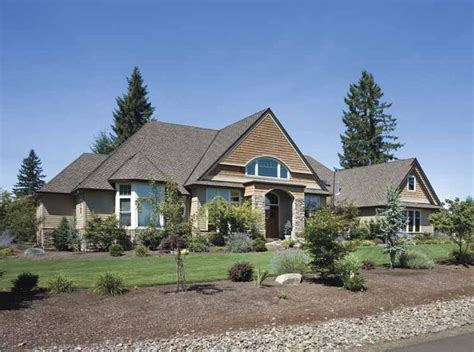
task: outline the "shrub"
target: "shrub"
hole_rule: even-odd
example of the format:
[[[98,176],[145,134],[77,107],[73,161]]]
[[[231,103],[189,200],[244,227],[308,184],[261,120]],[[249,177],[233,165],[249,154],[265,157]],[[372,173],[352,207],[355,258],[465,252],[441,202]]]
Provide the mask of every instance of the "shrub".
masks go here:
[[[255,285],[259,287],[261,287],[265,279],[269,276],[269,272],[266,270],[260,268],[259,267],[257,271],[254,275]]]
[[[312,258],[312,264],[316,272],[320,273],[323,278],[328,275],[335,273],[335,262],[346,254],[346,249],[342,246],[338,239],[347,225],[347,221],[342,214],[336,214],[326,207],[316,209],[311,218],[307,219],[304,232],[306,243],[305,245],[311,254]]]
[[[204,237],[199,235],[192,237],[190,241],[189,242],[188,247],[191,252],[199,253],[202,252],[208,252],[209,250],[209,244],[208,240]]]
[[[160,246],[161,250],[166,250],[173,251],[177,249],[181,249],[185,247],[186,243],[185,239],[180,236],[172,234],[166,237],[161,241]]]
[[[3,232],[0,236],[0,248],[3,248],[12,246],[14,242],[14,236],[7,232]]]
[[[360,264],[361,264],[357,257],[354,254],[350,253],[337,261],[335,266],[338,276],[342,279],[344,287],[349,290],[354,291],[360,291],[366,289],[365,280],[359,272]]]
[[[9,203],[5,211],[4,225],[6,230],[13,235],[18,242],[31,242],[35,240],[38,221],[36,217],[36,202],[33,196],[23,196]]]
[[[369,238],[370,236],[370,231],[368,227],[362,224],[360,224],[349,230],[349,238],[352,240],[365,240]]]
[[[14,254],[14,252],[13,248],[9,247],[3,247],[5,248],[0,248],[0,257],[5,257],[10,256]]]
[[[459,252],[459,248],[458,250],[457,248],[452,251],[451,256],[457,263],[461,264],[474,265],[474,253],[468,251],[466,252]]]
[[[288,273],[298,273],[303,274],[308,271],[310,267],[311,259],[310,255],[305,251],[298,249],[290,249],[274,253],[270,263],[270,269],[274,274],[278,275]]]
[[[53,244],[56,249],[60,251],[76,251],[80,249],[80,241],[77,230],[70,224],[66,217],[63,217],[59,226],[53,231],[52,236]]]
[[[210,232],[208,235],[208,239],[211,244],[215,246],[225,246],[225,240],[224,236],[220,233],[216,232]]]
[[[144,257],[148,256],[148,248],[143,244],[138,244],[135,249],[135,253],[137,257]]]
[[[114,257],[122,256],[124,254],[124,250],[122,246],[119,244],[112,244],[111,246],[110,244],[109,251],[110,255]]]
[[[73,291],[74,289],[73,281],[69,278],[66,276],[62,274],[57,274],[48,281],[48,285],[47,286],[48,290],[54,293],[68,293]]]
[[[228,273],[229,277],[230,280],[236,282],[247,282],[252,280],[253,274],[253,266],[251,263],[247,262],[237,262],[230,268]]]
[[[264,252],[268,250],[266,246],[266,240],[261,237],[257,237],[254,242],[254,243],[253,247],[254,251],[259,252]]]
[[[88,244],[101,251],[107,251],[113,243],[118,243],[124,248],[130,248],[130,241],[125,229],[120,227],[117,218],[113,215],[103,219],[93,215],[91,220],[87,224],[85,230],[84,237]]]
[[[416,269],[431,269],[434,267],[434,263],[432,259],[430,259],[427,255],[422,252],[412,250],[408,250],[400,254],[399,259],[400,266],[403,268]]]
[[[362,269],[366,270],[370,270],[375,269],[375,263],[369,260],[364,260],[362,263]]]
[[[115,274],[107,272],[107,273],[100,274],[95,278],[92,289],[94,293],[101,295],[116,295],[123,294],[126,290],[121,277]]]
[[[286,249],[291,248],[293,248],[296,243],[294,240],[290,239],[284,239],[286,240],[282,240],[281,243],[282,248]]]
[[[12,292],[17,292],[22,293],[29,292],[36,288],[37,287],[39,275],[33,274],[29,272],[24,272],[20,274],[19,274],[16,279],[12,280],[13,285],[12,290]]]
[[[135,237],[133,241],[137,244],[141,244],[145,246],[151,250],[156,250],[160,244],[162,240],[166,237],[164,230],[153,226],[151,226],[139,231]]]
[[[226,245],[226,249],[228,252],[239,253],[249,252],[253,250],[254,240],[250,238],[249,234],[243,233],[234,233],[236,234],[231,234],[228,239]]]
[[[35,247],[25,249],[24,256],[29,258],[40,257],[45,255],[45,251],[41,248]]]

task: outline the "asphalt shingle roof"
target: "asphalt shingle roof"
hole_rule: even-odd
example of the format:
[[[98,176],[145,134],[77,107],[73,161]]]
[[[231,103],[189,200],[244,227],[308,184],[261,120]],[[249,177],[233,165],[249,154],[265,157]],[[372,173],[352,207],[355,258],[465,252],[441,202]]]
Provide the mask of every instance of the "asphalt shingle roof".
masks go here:
[[[127,161],[109,178],[110,181],[127,180],[143,180],[152,179],[156,181],[167,181],[167,176],[156,167],[143,153],[139,152]]]
[[[305,155],[305,157],[308,162],[323,183],[325,182],[325,185],[328,191],[332,194],[332,190],[333,176],[334,175],[333,171],[328,168],[318,161],[312,157],[308,155]]]

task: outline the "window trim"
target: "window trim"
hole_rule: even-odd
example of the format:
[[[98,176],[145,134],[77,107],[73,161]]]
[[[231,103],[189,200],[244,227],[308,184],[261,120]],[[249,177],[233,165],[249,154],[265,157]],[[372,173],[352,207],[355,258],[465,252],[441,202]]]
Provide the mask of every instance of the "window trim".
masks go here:
[[[228,200],[224,199],[225,200],[232,204],[236,205],[241,204],[242,200],[242,193],[240,189],[231,188],[211,187],[206,187],[206,203],[210,202],[210,201],[216,197],[210,199],[208,192],[208,190],[212,189],[216,189],[223,190],[227,192]],[[232,201],[232,191],[237,192],[239,192],[239,200],[238,202],[234,201]]]
[[[406,232],[409,233],[420,233],[421,231],[421,211],[419,210],[414,209],[412,210],[406,210]],[[414,214],[413,215],[413,220],[412,231],[410,231],[410,213]],[[418,217],[418,232],[416,228],[416,227],[417,219]]]
[[[407,179],[407,191],[412,192],[416,192],[416,188],[417,184],[416,180],[416,176],[412,174],[410,174]],[[410,179],[413,179],[413,188],[411,191],[410,186]]]
[[[249,161],[245,166],[245,176],[269,179],[286,180],[290,180],[291,176],[291,174],[289,168],[283,162],[276,158],[268,156],[259,156]],[[277,164],[277,176],[263,176],[258,174],[258,161],[262,159],[267,159],[275,161]],[[255,174],[253,175],[248,173],[248,166],[255,162]],[[281,169],[282,165],[286,169],[287,173],[287,178],[281,177]]]

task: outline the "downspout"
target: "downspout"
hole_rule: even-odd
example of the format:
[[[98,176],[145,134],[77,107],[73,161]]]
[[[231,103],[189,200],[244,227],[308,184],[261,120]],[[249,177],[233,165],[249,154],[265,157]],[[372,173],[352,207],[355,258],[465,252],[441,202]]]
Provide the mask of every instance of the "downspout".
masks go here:
[[[332,208],[334,211],[335,207],[335,199],[336,191],[335,193],[336,183],[336,176],[337,168],[334,167],[333,177],[333,181],[332,186],[333,184],[332,197]]]

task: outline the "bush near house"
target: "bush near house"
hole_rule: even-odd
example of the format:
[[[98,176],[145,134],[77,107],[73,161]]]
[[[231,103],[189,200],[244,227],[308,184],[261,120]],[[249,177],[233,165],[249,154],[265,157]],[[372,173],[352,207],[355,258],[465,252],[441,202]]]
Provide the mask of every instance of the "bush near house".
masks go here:
[[[52,236],[53,244],[56,249],[60,251],[76,251],[80,250],[80,240],[79,235],[76,229],[69,222],[65,216],[61,220],[60,225],[53,231]]]
[[[245,282],[252,281],[253,275],[253,266],[251,263],[244,261],[240,262],[238,262],[233,265],[232,266],[229,270],[229,278],[231,281],[238,282]]]
[[[224,244],[226,244],[224,236],[220,233],[216,232],[209,232],[207,235],[209,241],[212,245],[221,247],[226,245]]]
[[[210,246],[208,240],[203,236],[197,235],[192,237],[188,244],[188,249],[192,252],[199,253],[204,252],[208,252]]]
[[[349,253],[340,259],[336,261],[335,267],[337,274],[342,280],[344,287],[349,290],[354,291],[359,291],[366,290],[365,280],[360,273],[359,270],[361,266],[361,263],[354,253]]]
[[[84,238],[90,246],[100,251],[107,251],[113,243],[117,243],[128,249],[131,248],[130,240],[124,228],[120,228],[117,218],[113,215],[103,219],[93,215],[91,220],[86,225],[84,234]]]
[[[161,229],[154,226],[150,226],[141,230],[135,235],[134,241],[136,245],[141,244],[145,246],[151,250],[156,250],[162,241],[166,236],[164,229]]]
[[[227,240],[226,247],[226,251],[234,253],[239,253],[252,252],[255,241],[247,234],[245,233],[236,233],[230,235]]]
[[[147,247],[143,244],[138,244],[135,248],[135,255],[138,257],[144,257],[148,256],[148,251],[149,251]]]
[[[109,251],[110,255],[114,257],[122,256],[124,254],[124,250],[122,246],[119,244],[112,244],[111,246],[110,244]]]
[[[259,252],[264,252],[268,250],[266,246],[266,240],[262,237],[257,237],[254,242],[253,249],[254,251]]]
[[[276,252],[274,253],[269,265],[271,272],[277,275],[289,273],[298,273],[303,274],[307,272],[310,268],[311,261],[311,257],[306,251],[298,249],[288,249],[288,250]]]

